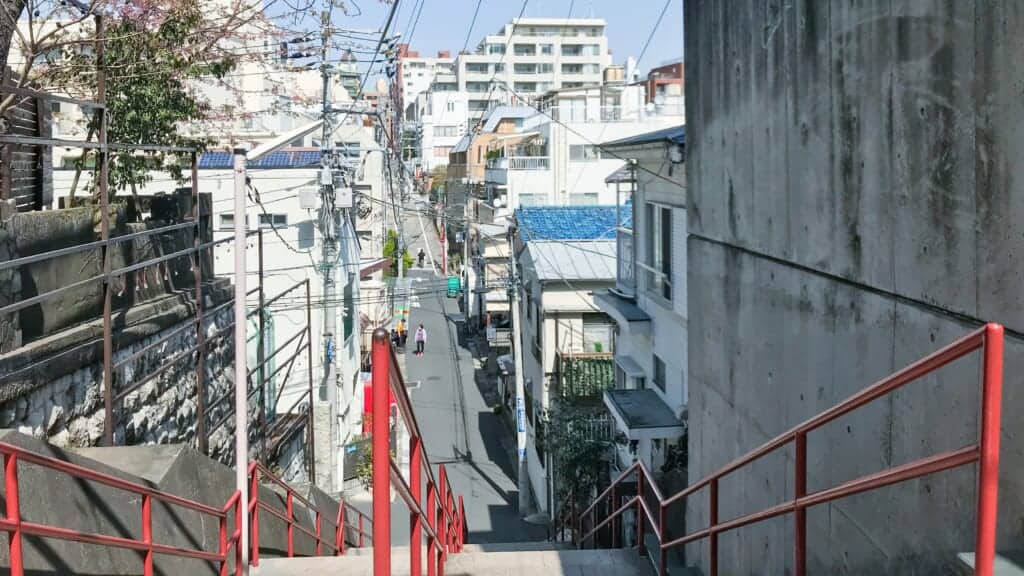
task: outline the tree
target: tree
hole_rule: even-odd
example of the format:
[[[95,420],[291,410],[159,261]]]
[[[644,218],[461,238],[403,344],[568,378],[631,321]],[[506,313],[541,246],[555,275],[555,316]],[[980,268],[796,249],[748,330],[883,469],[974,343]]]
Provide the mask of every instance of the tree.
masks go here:
[[[586,500],[607,481],[608,463],[613,456],[613,449],[617,442],[609,434],[607,410],[602,405],[556,400],[544,415],[538,428],[544,431],[538,441],[544,450],[550,451],[555,473],[557,493],[555,502],[563,502],[571,493],[579,500]]]
[[[398,251],[399,239],[398,233],[394,230],[389,230],[385,242],[383,249],[383,257],[394,261],[392,265],[394,272],[397,272],[397,260],[396,255]],[[402,249],[401,259],[404,265],[404,270],[408,270],[413,265],[413,257],[409,254],[407,249]]]

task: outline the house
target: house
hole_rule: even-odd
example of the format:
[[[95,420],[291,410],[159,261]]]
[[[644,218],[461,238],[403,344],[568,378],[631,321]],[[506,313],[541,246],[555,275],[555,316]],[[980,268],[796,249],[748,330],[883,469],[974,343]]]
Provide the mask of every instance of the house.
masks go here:
[[[628,85],[609,74],[604,84],[555,90],[540,97],[532,115],[523,121],[516,134],[493,141],[488,147],[485,177],[486,194],[491,203],[515,209],[521,206],[548,205],[613,205],[615,201],[603,179],[622,165],[622,160],[599,145],[603,142],[628,137],[681,124],[684,120],[684,108],[681,96],[667,98],[657,104],[647,104],[644,85]]]
[[[658,471],[677,447],[685,431],[685,414],[687,403],[687,344],[686,237],[687,221],[684,166],[685,132],[683,125],[604,143],[603,148],[630,160],[622,169],[608,178],[622,193],[617,204],[620,224],[616,233],[618,262],[615,286],[594,296],[595,305],[614,319],[616,326],[615,389],[604,392],[604,401],[613,418],[616,429],[628,442],[618,447],[618,468],[624,469],[639,459],[652,470]]]
[[[514,244],[520,278],[517,301],[520,313],[522,362],[521,370],[524,378],[527,438],[527,463],[531,487],[538,510],[550,513],[557,504],[559,475],[556,469],[557,447],[545,445],[545,431],[550,410],[591,398],[599,405],[600,391],[614,384],[612,357],[615,347],[612,320],[594,304],[593,293],[613,288],[615,280],[615,207],[546,207],[524,208],[516,211],[514,221],[515,233]],[[597,381],[583,381],[578,366],[589,365],[588,375],[601,374]],[[505,397],[510,398],[514,391],[507,391]]]

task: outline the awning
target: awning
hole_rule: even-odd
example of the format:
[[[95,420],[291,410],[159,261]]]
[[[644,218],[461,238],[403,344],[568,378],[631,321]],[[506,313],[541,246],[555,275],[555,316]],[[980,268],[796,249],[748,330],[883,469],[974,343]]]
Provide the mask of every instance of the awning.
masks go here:
[[[634,358],[628,355],[615,355],[614,360],[621,370],[630,378],[645,378],[646,374],[644,370]]]
[[[603,393],[603,400],[616,422],[618,429],[624,433],[629,440],[654,439],[674,439],[685,433],[685,425],[680,421],[657,393],[650,389],[632,389],[630,390],[608,390]]]
[[[609,290],[594,292],[594,302],[601,310],[613,318],[621,329],[631,333],[642,334],[650,333],[651,327],[651,317],[632,300],[621,296]]]

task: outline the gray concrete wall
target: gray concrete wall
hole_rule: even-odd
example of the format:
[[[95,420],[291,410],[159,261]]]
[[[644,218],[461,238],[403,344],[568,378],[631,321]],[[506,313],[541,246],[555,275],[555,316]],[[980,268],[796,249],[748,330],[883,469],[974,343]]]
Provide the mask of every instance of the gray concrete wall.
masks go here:
[[[1017,261],[1024,252],[1024,165],[1016,161],[1024,152],[1024,103],[1018,88],[1024,80],[1024,46],[1014,39],[1024,24],[1024,5],[1010,0],[943,2],[928,0],[866,1],[699,0],[686,3],[689,257],[690,480],[694,480],[989,319],[1008,327],[999,527],[999,548],[1024,546],[1024,453],[1020,448],[1024,400],[1018,390],[1024,326],[1023,266]],[[822,506],[810,512],[810,573],[936,574],[959,551],[974,548],[975,470],[966,468]],[[973,441],[977,427],[978,362],[970,358],[831,425],[809,438],[811,491]],[[792,568],[792,522],[785,517],[721,537],[722,570],[731,574],[781,573]],[[792,453],[783,451],[722,482],[721,519],[757,510],[793,494]],[[692,530],[706,523],[705,493],[690,501],[688,524]],[[706,546],[689,548],[690,555],[706,565]]]

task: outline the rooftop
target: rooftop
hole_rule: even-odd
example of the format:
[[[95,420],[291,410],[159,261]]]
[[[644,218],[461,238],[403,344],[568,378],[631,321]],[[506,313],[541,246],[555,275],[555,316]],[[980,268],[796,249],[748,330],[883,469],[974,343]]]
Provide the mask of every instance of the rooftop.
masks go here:
[[[684,430],[684,425],[653,389],[618,389],[604,391],[604,401],[619,425],[630,440],[636,440],[642,437],[653,438],[665,438],[679,436]]]
[[[542,282],[555,280],[588,281],[614,280],[616,276],[616,242],[612,240],[568,241],[535,241],[528,244],[526,250],[529,260],[528,266],[535,277]]]
[[[625,138],[604,143],[603,146],[609,147],[620,146],[632,146],[648,144],[660,142],[667,142],[675,144],[685,144],[685,126],[681,125],[674,127],[668,128],[636,135]]]
[[[600,206],[547,206],[525,207],[516,210],[515,217],[523,241],[527,242],[539,240],[610,240],[616,238],[616,207],[612,205]],[[622,225],[629,225],[629,214],[624,212]]]

